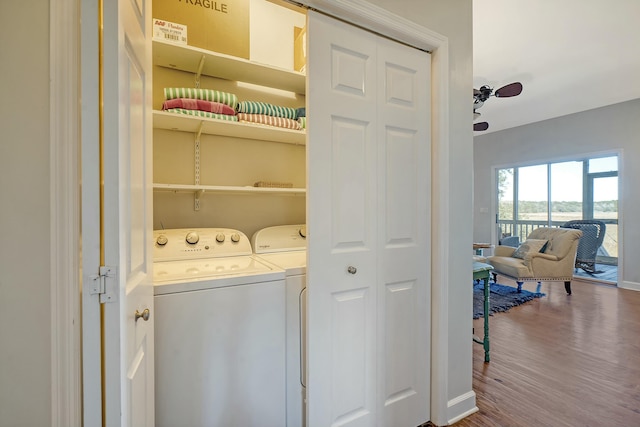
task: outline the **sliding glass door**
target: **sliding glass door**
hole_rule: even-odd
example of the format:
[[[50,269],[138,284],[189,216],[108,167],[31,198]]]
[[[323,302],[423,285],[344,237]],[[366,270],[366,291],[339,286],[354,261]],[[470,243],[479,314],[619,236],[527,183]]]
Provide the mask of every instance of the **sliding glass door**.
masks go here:
[[[606,225],[606,231],[604,240],[598,255],[598,262],[605,264],[617,264],[618,252],[618,166],[617,157],[589,159],[585,185],[585,205],[584,214],[585,218],[602,220]]]
[[[598,253],[598,263],[617,265],[618,249],[618,156],[601,157],[497,169],[496,174],[497,189],[496,228],[498,242],[506,236],[518,236],[522,242],[533,229],[543,226],[558,227],[571,220],[588,219],[599,219],[607,225],[604,243]]]

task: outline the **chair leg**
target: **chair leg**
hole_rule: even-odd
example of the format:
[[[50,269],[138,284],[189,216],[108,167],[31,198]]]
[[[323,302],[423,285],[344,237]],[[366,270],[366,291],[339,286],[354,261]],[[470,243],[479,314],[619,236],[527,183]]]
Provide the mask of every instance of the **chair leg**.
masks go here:
[[[569,281],[565,281],[565,289],[568,295],[571,295],[571,282]]]
[[[536,293],[540,293],[541,289],[541,282],[537,282],[536,291]]]
[[[492,271],[493,281],[495,283],[497,283],[497,273],[493,272]]]
[[[517,284],[517,292],[520,293],[521,293],[522,288],[523,284],[523,282],[516,282]]]

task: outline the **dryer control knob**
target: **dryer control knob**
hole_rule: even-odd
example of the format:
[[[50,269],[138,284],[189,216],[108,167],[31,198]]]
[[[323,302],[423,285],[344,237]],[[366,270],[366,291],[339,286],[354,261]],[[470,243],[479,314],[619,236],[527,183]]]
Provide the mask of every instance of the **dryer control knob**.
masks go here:
[[[186,236],[186,241],[190,244],[194,244],[198,243],[199,239],[199,235],[195,232],[189,232]]]
[[[237,233],[233,233],[231,236],[231,241],[234,243],[238,243],[240,240],[240,235]]]
[[[225,235],[222,233],[218,233],[216,236],[216,241],[219,243],[221,243],[225,241]]]
[[[308,237],[307,236],[306,226],[304,226],[299,229],[299,235],[304,238]]]
[[[164,235],[162,234],[157,237],[156,242],[158,245],[163,246],[167,244],[168,242],[168,238]]]

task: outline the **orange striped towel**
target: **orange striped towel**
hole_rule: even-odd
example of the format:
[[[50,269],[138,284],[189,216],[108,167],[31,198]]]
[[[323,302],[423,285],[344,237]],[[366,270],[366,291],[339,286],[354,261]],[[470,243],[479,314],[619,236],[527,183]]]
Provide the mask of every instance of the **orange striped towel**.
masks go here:
[[[296,120],[287,118],[270,116],[261,114],[257,114],[237,113],[237,117],[240,122],[247,122],[261,124],[278,127],[297,130],[301,130],[300,124]]]

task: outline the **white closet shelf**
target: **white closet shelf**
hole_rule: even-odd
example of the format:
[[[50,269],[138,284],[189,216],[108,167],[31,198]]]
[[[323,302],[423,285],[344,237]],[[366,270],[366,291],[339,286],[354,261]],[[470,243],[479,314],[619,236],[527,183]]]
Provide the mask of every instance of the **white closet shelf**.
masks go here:
[[[192,46],[172,44],[158,39],[153,39],[153,61],[155,65],[183,71],[236,81],[240,81],[290,91],[295,93],[304,94],[306,78],[305,74],[291,70],[253,62],[245,59],[206,50]],[[199,69],[201,61],[204,61],[201,72]]]
[[[243,123],[198,117],[163,111],[154,110],[153,115],[153,127],[157,129],[162,129],[195,133],[200,131],[200,126],[202,122],[201,133],[208,134],[250,139],[293,144],[296,145],[305,145],[306,141],[306,134],[304,130],[295,130],[264,125],[248,123]]]
[[[155,183],[153,185],[154,191],[187,192],[202,194],[209,192],[214,193],[231,193],[254,194],[269,194],[292,195],[302,195],[306,194],[306,188],[276,188],[264,187],[242,186],[221,186],[199,185],[165,184]]]

